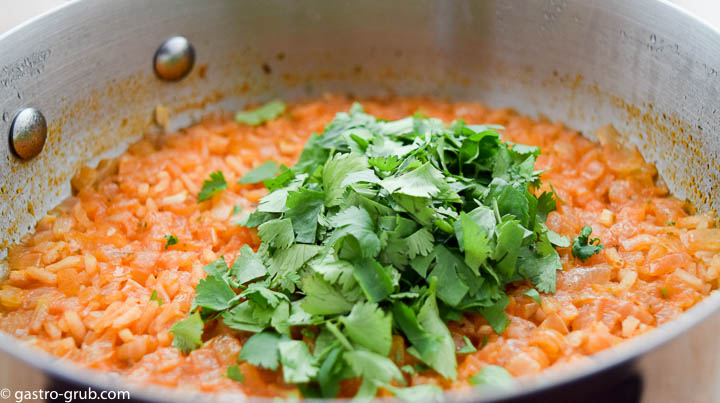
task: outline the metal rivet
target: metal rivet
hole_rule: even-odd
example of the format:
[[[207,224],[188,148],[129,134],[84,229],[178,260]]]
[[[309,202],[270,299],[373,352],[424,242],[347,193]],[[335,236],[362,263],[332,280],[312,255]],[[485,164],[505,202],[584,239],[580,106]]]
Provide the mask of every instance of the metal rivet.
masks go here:
[[[191,43],[185,37],[179,36],[173,36],[160,45],[154,56],[153,64],[156,75],[161,79],[168,81],[177,81],[185,77],[191,71],[195,61],[195,51]]]
[[[10,130],[10,147],[13,153],[18,157],[24,160],[28,160],[38,155],[42,150],[46,140],[47,134],[47,124],[43,114],[38,110],[32,107],[23,109],[17,113],[12,122]]]

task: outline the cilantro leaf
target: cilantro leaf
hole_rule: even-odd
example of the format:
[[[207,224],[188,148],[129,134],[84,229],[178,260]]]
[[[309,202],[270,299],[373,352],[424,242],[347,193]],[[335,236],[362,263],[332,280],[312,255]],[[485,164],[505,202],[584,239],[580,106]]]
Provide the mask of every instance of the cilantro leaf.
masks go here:
[[[295,244],[288,248],[276,251],[270,260],[269,265],[269,272],[272,274],[295,272],[299,270],[303,265],[320,252],[322,247],[314,245],[299,244]]]
[[[202,345],[202,336],[204,325],[199,312],[194,312],[186,318],[177,322],[171,327],[169,331],[173,336],[172,346],[177,348],[186,354]]]
[[[164,302],[158,297],[157,292],[156,290],[153,290],[150,299],[150,301],[157,301],[158,305],[158,306],[162,306]]]
[[[238,361],[246,361],[251,364],[260,367],[273,370],[278,369],[279,357],[279,348],[282,338],[279,334],[272,332],[257,333],[250,337],[243,345],[238,357]]]
[[[463,340],[464,346],[457,350],[457,354],[469,354],[477,351],[477,350],[467,336],[463,336]]]
[[[264,242],[271,246],[284,249],[289,247],[295,242],[295,235],[291,219],[285,218],[286,219],[271,220],[261,224],[258,228],[258,234],[262,240]]]
[[[250,305],[249,301],[244,301],[233,308],[222,312],[221,317],[224,324],[233,329],[242,331],[253,332],[259,332],[265,329],[268,325],[268,320],[259,320],[253,315],[254,309]]]
[[[391,315],[385,313],[374,303],[366,302],[356,304],[348,316],[341,317],[340,320],[345,326],[345,330],[350,340],[359,345],[386,357],[390,351],[391,345],[391,337],[392,319]]]
[[[554,245],[558,247],[564,248],[570,246],[570,242],[567,237],[566,237],[562,235],[558,234],[551,230],[547,230],[547,232],[548,240]]]
[[[339,346],[334,346],[328,352],[318,370],[317,378],[320,388],[322,396],[328,398],[333,398],[337,396],[339,392],[339,382],[343,379],[345,370],[348,366],[342,358],[343,348]],[[316,352],[319,347],[316,342]]]
[[[431,401],[442,401],[443,389],[439,386],[431,384],[422,384],[404,388],[396,387],[390,385],[385,385],[394,395],[400,399],[408,402]]]
[[[394,288],[389,274],[384,267],[374,260],[370,259],[362,259],[355,262],[354,268],[354,275],[367,298],[373,302],[380,302],[384,300],[392,293]]]
[[[265,123],[278,117],[285,112],[286,106],[281,100],[274,100],[254,109],[237,112],[234,119],[239,123],[243,123],[248,125],[255,126]]]
[[[223,279],[226,274],[227,268],[228,270],[227,264],[222,255],[220,258],[215,260],[202,267],[204,272],[211,276],[216,276]]]
[[[214,275],[210,275],[205,278],[200,280],[196,287],[196,294],[193,305],[217,311],[221,311],[231,307],[237,295],[235,293],[225,280]]]
[[[476,221],[472,215],[461,212],[459,221],[461,228],[461,235],[458,236],[458,240],[462,240],[461,244],[465,252],[465,262],[477,275],[479,272],[479,268],[484,265],[490,256],[491,248],[490,242],[493,228],[495,223],[493,214],[491,209],[485,208],[478,208],[484,213],[480,213],[480,222]]]
[[[352,307],[352,303],[346,300],[342,293],[330,284],[318,276],[308,276],[303,279],[302,288],[306,295],[302,304],[302,309],[308,313],[318,315],[327,315],[343,313],[350,311]]]
[[[271,160],[269,160],[264,163],[254,168],[245,174],[236,182],[239,184],[252,184],[262,182],[266,180],[274,178],[280,169],[277,163]]]
[[[169,234],[164,237],[166,241],[164,248],[166,249],[170,246],[174,245],[178,243],[178,239],[175,235]]]
[[[602,249],[604,249],[604,245],[601,244],[601,240],[598,238],[591,239],[589,238],[592,232],[592,227],[587,225],[582,227],[580,234],[577,237],[573,238],[572,250],[571,251],[572,255],[584,262],[590,258],[593,254],[599,254]]]
[[[262,283],[256,282],[249,284],[247,288],[238,295],[248,298],[252,302],[253,302],[256,308],[275,308],[279,306],[282,301],[289,301],[289,298],[286,294],[272,290]]]
[[[342,211],[330,219],[332,225],[337,229],[333,233],[330,243],[334,243],[346,236],[350,236],[356,239],[360,248],[362,257],[370,258],[376,256],[380,250],[381,244],[376,232],[372,218],[364,208],[352,206]]]
[[[521,247],[518,253],[518,260],[519,272],[524,278],[529,278],[538,291],[549,293],[555,293],[556,271],[562,269],[559,254],[553,249],[545,256],[539,255],[535,252],[531,251],[528,247]]]
[[[237,256],[230,269],[230,274],[238,284],[244,284],[251,280],[267,275],[267,270],[261,259],[258,257],[248,245],[244,245],[240,251],[240,255]]]
[[[505,310],[509,303],[509,298],[506,296],[501,299],[491,306],[481,309],[481,313],[485,318],[493,329],[498,334],[502,334],[510,322]]]
[[[227,183],[223,174],[222,171],[217,171],[210,173],[209,178],[204,181],[201,190],[198,195],[198,203],[205,201],[211,198],[215,195],[219,193],[227,188]]]
[[[402,175],[385,179],[379,184],[390,193],[400,193],[408,196],[421,197],[431,197],[440,193],[441,187],[446,186],[444,182],[442,173],[435,168],[429,162],[409,172]]]
[[[437,294],[439,298],[451,306],[455,306],[459,304],[467,294],[471,287],[457,274],[465,267],[464,262],[457,257],[453,252],[443,246],[439,245],[435,247],[436,263],[434,268],[429,276],[437,278]]]
[[[440,318],[435,296],[430,294],[418,312],[417,316],[418,324],[426,331],[436,339],[438,348],[434,351],[418,351],[419,355],[423,361],[447,379],[455,380],[457,376],[455,352],[455,344],[449,331],[446,325]]]
[[[368,351],[356,349],[351,351],[346,351],[343,355],[344,360],[354,372],[355,376],[362,377],[362,384],[355,398],[370,398],[375,397],[378,386],[389,384],[391,380],[404,381],[402,374],[395,364],[387,357]]]
[[[263,180],[263,183],[268,190],[268,191],[272,192],[278,189],[280,189],[288,185],[292,180],[296,178],[294,172],[282,164],[279,168],[279,173],[276,174],[276,176]]]
[[[244,382],[244,376],[240,369],[238,365],[232,365],[227,367],[226,371],[226,375],[228,378],[240,383]]]
[[[315,170],[324,165],[330,154],[329,149],[322,147],[321,142],[322,137],[317,134],[312,134],[304,147],[296,164],[292,167],[292,171],[298,174],[312,174]]]
[[[321,192],[300,188],[299,190],[290,192],[287,198],[286,205],[288,209],[284,216],[291,220],[293,229],[296,234],[296,241],[300,243],[314,243],[316,239],[316,233],[318,221],[318,216],[323,207],[324,194]]]
[[[282,366],[283,378],[286,383],[303,383],[308,382],[315,377],[318,371],[308,347],[304,342],[295,340],[281,341],[277,346],[277,348]]]
[[[413,375],[417,374],[417,372],[413,366],[411,365],[405,365],[400,368],[402,372],[405,372],[406,374]]]
[[[496,271],[506,279],[512,278],[515,272],[519,251],[525,237],[526,231],[518,220],[509,220],[498,225],[496,229],[497,239],[497,243],[493,257],[498,262],[496,265]]]
[[[406,238],[405,241],[407,248],[407,254],[410,259],[413,259],[418,256],[426,256],[433,251],[434,243],[434,237],[428,229],[422,228]]]
[[[511,374],[502,367],[493,365],[488,365],[474,375],[470,379],[470,383],[474,385],[483,386],[487,386],[499,388],[506,388],[512,386],[515,382]]]
[[[532,288],[524,292],[523,295],[527,296],[533,299],[538,305],[542,305],[541,298],[539,293],[536,289]]]
[[[321,260],[313,262],[311,266],[313,270],[318,273],[327,281],[333,284],[337,284],[343,292],[348,292],[355,288],[358,283],[353,275],[354,267],[350,262],[336,258],[332,255],[329,255]]]
[[[323,168],[322,175],[323,186],[325,191],[325,206],[330,207],[339,205],[346,185],[344,181],[348,175],[358,172],[366,170],[368,166],[367,160],[361,155],[353,153],[344,154],[338,153],[328,160]]]
[[[369,159],[369,165],[377,168],[381,171],[389,172],[394,170],[400,165],[401,161],[396,155],[392,155],[387,157],[373,157]]]

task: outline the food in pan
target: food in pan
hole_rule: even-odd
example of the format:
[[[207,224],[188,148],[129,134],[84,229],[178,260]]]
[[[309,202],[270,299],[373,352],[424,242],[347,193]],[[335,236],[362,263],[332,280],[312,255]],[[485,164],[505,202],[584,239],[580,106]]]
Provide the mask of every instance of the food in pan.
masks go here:
[[[611,126],[598,131],[599,145],[560,123],[531,119],[507,109],[492,110],[478,103],[409,98],[368,99],[354,105],[347,97],[329,96],[286,106],[279,101],[238,113],[235,119],[211,118],[180,132],[143,138],[117,159],[81,169],[72,181],[75,194],[39,221],[34,232],[8,251],[9,274],[0,286],[0,329],[52,354],[98,370],[116,372],[138,382],[262,396],[351,397],[395,395],[408,399],[476,385],[503,387],[551,368],[565,367],[672,320],[717,288],[720,271],[720,232],[712,215],[697,214],[691,205],[671,196],[654,167],[621,141]]]

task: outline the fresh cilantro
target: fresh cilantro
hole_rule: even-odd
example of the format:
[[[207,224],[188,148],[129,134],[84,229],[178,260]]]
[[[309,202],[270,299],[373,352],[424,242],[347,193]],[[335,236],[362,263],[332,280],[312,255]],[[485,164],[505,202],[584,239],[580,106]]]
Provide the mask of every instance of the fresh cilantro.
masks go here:
[[[345,332],[350,340],[355,343],[379,354],[386,356],[390,353],[391,345],[392,317],[380,309],[377,304],[366,302],[356,304],[348,316],[341,317],[340,321],[345,325]]]
[[[351,153],[344,154],[338,153],[328,160],[323,168],[322,179],[323,187],[325,190],[325,203],[329,208],[340,204],[347,183],[346,178],[351,174],[365,171],[369,166],[365,157],[361,154]]]
[[[506,388],[512,386],[514,382],[512,375],[502,367],[498,366],[490,365],[485,367],[470,378],[470,383],[474,385],[499,388]]]
[[[316,239],[316,234],[320,212],[323,208],[324,193],[318,191],[301,188],[296,191],[289,192],[286,202],[287,211],[285,213],[285,218],[290,219],[295,234],[296,242],[301,243],[314,243]]]
[[[510,322],[505,312],[505,309],[509,303],[509,298],[505,296],[494,304],[488,307],[480,309],[482,314],[486,318],[490,325],[497,334],[502,334]]]
[[[219,321],[232,330],[254,333],[240,351],[239,361],[281,372],[284,382],[297,384],[304,397],[337,397],[342,379],[361,378],[357,398],[373,398],[381,387],[408,401],[423,400],[441,393],[438,387],[426,385],[403,388],[403,373],[414,374],[431,369],[450,382],[457,378],[458,354],[469,354],[487,345],[487,334],[476,347],[466,335],[457,345],[445,323],[469,315],[481,315],[498,335],[504,332],[510,321],[505,311],[511,299],[503,291],[510,282],[529,281],[534,287],[524,294],[540,303],[540,293],[553,293],[561,260],[556,248],[571,247],[571,241],[547,228],[546,219],[560,201],[554,191],[537,194],[541,172],[534,169],[539,148],[502,141],[499,126],[466,124],[460,120],[448,125],[422,114],[394,121],[382,121],[365,113],[357,103],[346,113],[339,113],[321,135],[311,135],[294,167],[288,168],[269,161],[248,172],[238,183],[263,183],[269,192],[252,212],[243,212],[238,225],[256,229],[261,242],[256,252],[245,244],[229,268],[223,257],[203,267],[208,276],[198,282],[190,316],[176,324],[175,345],[188,352],[202,344],[203,321]],[[283,113],[284,104],[272,103],[255,110],[238,113],[238,121],[258,125]],[[206,182],[197,200],[206,200],[228,186],[218,170]],[[578,247],[590,256],[602,247],[597,240],[589,240],[589,227],[573,240],[573,255]],[[502,383],[501,369],[486,368],[472,378],[475,384]],[[416,365],[397,368],[404,360],[393,342],[402,336]]]
[[[227,273],[227,268],[228,270],[227,264],[223,256],[213,261],[202,267],[204,272],[211,276],[216,276],[220,278],[224,278]]]
[[[151,295],[150,297],[150,301],[157,301],[158,305],[158,306],[162,306],[164,302],[158,297],[157,292],[156,290],[153,290]]]
[[[174,245],[178,243],[178,239],[175,235],[169,234],[170,235],[165,235],[164,237],[166,241],[164,248],[166,249],[170,246]]]
[[[271,160],[269,160],[248,172],[241,178],[236,182],[239,184],[253,184],[265,181],[266,180],[274,178],[280,169],[279,165]]]
[[[676,224],[677,223],[673,221],[669,221],[665,224],[668,226],[675,226]]]
[[[204,325],[199,312],[195,312],[184,319],[174,324],[169,331],[173,336],[172,346],[177,348],[186,354],[202,345],[202,335]]]
[[[262,239],[266,240],[266,243],[271,246],[284,249],[289,247],[295,242],[295,237],[291,219],[288,218],[280,220],[272,220],[261,224],[258,228],[258,234]]]
[[[280,360],[283,366],[283,378],[286,383],[307,383],[317,375],[318,369],[315,365],[307,344],[301,341],[293,340],[281,341],[277,346]]]
[[[667,287],[661,287],[660,289],[661,295],[663,299],[667,299],[669,296],[669,291]]]
[[[458,354],[469,354],[477,351],[477,350],[467,336],[463,336],[463,341],[464,345],[455,352]]]
[[[440,386],[429,384],[422,384],[403,388],[390,385],[385,385],[396,397],[407,402],[430,401],[442,401],[443,390]]]
[[[518,261],[519,263],[519,273],[524,277],[530,279],[538,291],[549,293],[555,293],[556,271],[563,269],[558,254],[548,243],[549,251],[545,256],[539,253],[548,252],[536,247],[536,252],[527,247],[522,247],[519,251]]]
[[[434,244],[434,236],[428,229],[422,228],[406,238],[405,241],[407,249],[406,251],[408,258],[413,259],[418,256],[426,256],[433,250]]]
[[[230,379],[240,383],[244,382],[244,376],[240,369],[238,365],[232,365],[227,367],[226,372],[226,376]]]
[[[305,337],[311,340],[313,340],[316,338],[316,334],[311,330],[308,328],[302,328],[301,330],[301,334]]]
[[[232,329],[256,333],[262,331],[268,327],[268,321],[261,318],[257,318],[254,314],[254,310],[249,301],[244,301],[233,308],[222,312],[220,316],[222,319],[224,324]]]
[[[436,301],[434,295],[430,294],[418,312],[417,318],[418,324],[422,329],[432,336],[436,343],[434,350],[421,350],[421,345],[413,345],[424,362],[446,378],[454,380],[457,376],[455,352],[455,343],[446,325],[440,318]]]
[[[527,296],[533,299],[539,305],[541,305],[541,298],[539,293],[536,289],[532,288],[526,291],[523,295]]]
[[[402,372],[404,372],[410,375],[414,375],[418,373],[412,365],[405,365],[400,368]]]
[[[308,295],[303,299],[302,308],[305,312],[316,315],[328,315],[344,313],[350,311],[353,305],[350,301],[347,300],[340,290],[335,287],[330,283],[318,276],[310,275],[303,279],[302,290]]]
[[[267,275],[267,270],[261,259],[258,257],[248,245],[244,245],[240,251],[240,255],[237,256],[230,269],[230,274],[238,284],[244,284],[251,280]]]
[[[376,302],[380,302],[386,299],[393,292],[394,288],[393,282],[388,270],[375,260],[371,259],[360,259],[355,263],[354,273],[355,277],[366,297],[369,301]]]
[[[600,242],[602,241],[598,238],[589,239],[593,229],[587,225],[582,227],[580,234],[577,237],[573,238],[572,251],[572,255],[584,262],[590,258],[593,254],[599,254],[604,247]]]
[[[344,348],[335,343],[328,347],[322,348],[323,346],[316,343],[315,350],[320,352],[324,358],[318,370],[317,379],[322,397],[333,398],[338,395],[340,387],[339,381],[344,379],[348,366],[343,357]],[[328,331],[328,335],[332,337]],[[318,337],[318,342],[321,340]]]
[[[285,103],[279,100],[274,100],[254,109],[237,112],[234,119],[239,123],[243,123],[248,125],[255,126],[259,125],[271,120],[275,119],[284,113],[286,108]]]
[[[237,296],[224,278],[214,275],[210,275],[205,278],[200,280],[196,287],[196,295],[194,301],[194,305],[216,311],[221,311],[230,308]]]
[[[331,241],[336,242],[347,236],[352,237],[357,241],[357,245],[360,250],[359,256],[370,258],[377,255],[381,247],[381,243],[376,232],[372,218],[365,208],[352,206],[338,213],[330,220],[330,224],[334,226],[336,230],[333,234]]]
[[[238,358],[240,362],[246,361],[251,364],[260,367],[273,370],[278,369],[279,357],[278,347],[282,339],[279,334],[272,332],[264,332],[260,333],[256,333],[247,340],[240,351]]]
[[[209,178],[204,181],[201,190],[198,195],[198,202],[206,201],[227,188],[227,183],[223,174],[222,171],[217,171],[210,173]]]
[[[570,246],[570,240],[566,237],[558,234],[551,230],[548,230],[547,233],[548,240],[555,246],[562,248],[565,248]]]
[[[361,398],[374,398],[377,391],[378,386],[388,384],[393,380],[403,382],[404,380],[402,374],[396,365],[387,357],[368,351],[356,349],[344,353],[344,359],[348,364],[355,376],[361,377],[363,380],[356,397]]]

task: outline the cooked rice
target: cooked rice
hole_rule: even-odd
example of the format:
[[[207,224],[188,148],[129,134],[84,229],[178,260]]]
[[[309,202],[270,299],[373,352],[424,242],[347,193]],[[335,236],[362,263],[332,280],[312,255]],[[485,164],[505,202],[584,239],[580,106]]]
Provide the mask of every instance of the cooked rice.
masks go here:
[[[256,231],[234,225],[231,215],[236,204],[248,212],[267,191],[260,186],[234,183],[246,172],[270,158],[288,165],[293,163],[311,132],[320,132],[337,112],[349,109],[350,99],[331,96],[291,106],[286,116],[255,128],[215,118],[163,138],[143,138],[116,160],[103,162],[97,169],[82,168],[71,183],[79,191],[38,222],[35,232],[9,250],[10,277],[0,284],[0,329],[55,355],[95,369],[120,373],[135,381],[213,391],[241,390],[254,395],[283,396],[294,389],[278,373],[240,364],[246,380],[241,384],[223,376],[227,366],[235,364],[242,344],[248,335],[216,324],[203,347],[185,356],[171,346],[170,326],[189,312],[195,284],[205,275],[201,267],[223,255],[231,263],[242,245],[259,246]],[[507,109],[492,110],[478,103],[405,98],[364,101],[367,112],[388,119],[398,119],[419,110],[448,122],[459,117],[468,122],[505,125],[504,139],[542,147],[536,169],[544,169],[543,186],[552,183],[562,201],[546,222],[553,231],[572,237],[588,222],[607,248],[584,263],[572,258],[569,249],[559,249],[564,271],[558,273],[557,294],[542,296],[542,306],[523,294],[530,286],[524,282],[509,288],[511,324],[501,336],[496,335],[480,315],[466,315],[462,321],[448,324],[461,347],[464,334],[476,344],[487,343],[479,352],[459,356],[459,380],[449,383],[431,372],[406,377],[410,384],[434,383],[454,388],[468,385],[468,377],[488,364],[500,365],[516,376],[533,375],[548,368],[571,363],[648,331],[682,314],[717,287],[720,274],[720,232],[712,215],[695,215],[687,204],[669,195],[653,166],[645,162],[636,151],[622,147],[610,127],[598,132],[602,145],[595,144],[560,123],[533,120]],[[223,170],[229,189],[198,205],[196,196],[204,179],[213,171]],[[393,345],[405,365],[415,359],[405,352],[403,339],[395,336]],[[166,249],[164,235],[175,234],[180,241]],[[343,392],[350,395],[358,382],[344,381]],[[164,304],[149,300],[153,290]]]

